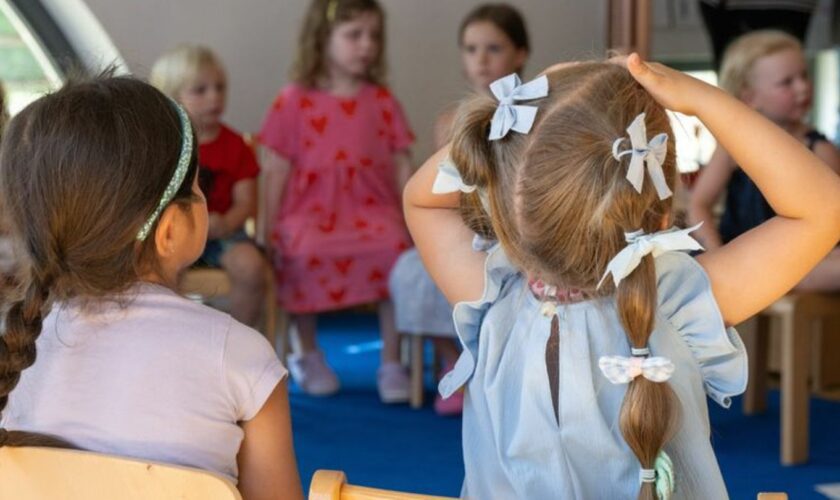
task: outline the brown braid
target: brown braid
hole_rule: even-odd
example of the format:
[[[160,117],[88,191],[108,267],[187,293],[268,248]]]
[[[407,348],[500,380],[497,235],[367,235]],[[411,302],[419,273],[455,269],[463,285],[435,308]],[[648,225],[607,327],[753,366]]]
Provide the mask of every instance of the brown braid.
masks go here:
[[[104,299],[124,292],[144,274],[158,270],[154,237],[138,243],[137,232],[156,207],[177,166],[184,134],[173,102],[149,85],[129,77],[111,77],[109,71],[94,80],[70,82],[63,88],[30,104],[9,123],[0,145],[0,201],[18,252],[20,294],[9,306],[0,340],[0,416],[24,371],[36,361],[36,343],[53,302],[79,299],[83,302]],[[0,429],[0,446],[42,445],[67,446],[66,442],[50,436]],[[197,197],[191,188],[197,171],[195,149],[192,162],[172,202],[188,211]]]

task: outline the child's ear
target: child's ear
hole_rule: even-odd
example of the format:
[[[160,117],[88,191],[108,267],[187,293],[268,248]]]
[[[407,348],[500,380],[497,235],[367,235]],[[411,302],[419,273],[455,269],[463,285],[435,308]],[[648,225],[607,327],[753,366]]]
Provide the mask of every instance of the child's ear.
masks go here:
[[[175,203],[170,203],[163,211],[159,219],[155,233],[155,244],[158,255],[164,258],[172,256],[176,250],[176,237],[179,227],[178,220],[180,208]]]
[[[755,108],[754,101],[755,96],[755,92],[749,87],[744,87],[746,88],[742,89],[738,96],[740,100],[752,108]]]

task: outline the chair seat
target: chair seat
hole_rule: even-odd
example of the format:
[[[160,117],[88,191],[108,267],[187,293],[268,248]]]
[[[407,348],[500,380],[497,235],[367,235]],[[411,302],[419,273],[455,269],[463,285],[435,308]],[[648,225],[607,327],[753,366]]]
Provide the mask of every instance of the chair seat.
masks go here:
[[[310,485],[308,500],[455,500],[450,497],[443,497],[409,493],[350,485],[346,483],[347,477],[342,471],[324,470],[317,470],[313,476]]]
[[[813,328],[828,318],[840,318],[840,293],[795,292],[781,298],[761,312],[755,333],[745,340],[749,356],[750,380],[744,399],[744,410],[747,415],[766,410],[767,335],[768,317],[778,318],[781,328],[781,464],[792,465],[808,461],[809,419],[809,400],[810,394],[808,383],[811,361],[810,351],[812,329],[816,335],[839,332],[829,332],[824,328],[818,331]]]
[[[68,500],[109,500],[118,498],[122,500],[202,500],[206,499],[229,500],[240,500],[241,496],[235,486],[223,476],[203,470],[83,451],[30,447],[2,447],[0,451],[0,499],[29,500],[57,499]]]
[[[188,270],[184,275],[180,284],[180,288],[185,295],[196,295],[209,298],[228,295],[231,289],[231,284],[226,272],[222,269],[208,268],[197,268]]]

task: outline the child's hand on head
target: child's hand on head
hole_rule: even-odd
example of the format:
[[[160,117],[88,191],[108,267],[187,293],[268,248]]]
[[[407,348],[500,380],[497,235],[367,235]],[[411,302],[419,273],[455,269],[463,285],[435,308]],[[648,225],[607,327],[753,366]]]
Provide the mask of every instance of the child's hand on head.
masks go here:
[[[696,115],[698,104],[704,102],[705,96],[716,92],[721,93],[723,92],[704,82],[661,64],[643,61],[638,54],[634,53],[626,58],[626,66],[631,75],[663,106],[668,109],[690,115]]]

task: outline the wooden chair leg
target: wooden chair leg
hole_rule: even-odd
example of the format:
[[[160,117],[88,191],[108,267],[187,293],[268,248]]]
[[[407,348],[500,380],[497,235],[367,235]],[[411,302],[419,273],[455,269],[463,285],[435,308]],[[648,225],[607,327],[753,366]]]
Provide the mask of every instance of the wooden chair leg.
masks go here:
[[[424,393],[423,374],[424,348],[424,339],[422,335],[411,335],[410,364],[410,406],[415,409],[421,408],[423,404]]]
[[[792,465],[802,463],[808,460],[809,418],[808,358],[810,353],[810,335],[807,311],[797,303],[792,309],[781,315],[782,325],[782,357],[781,370],[782,380],[781,387],[782,411],[781,462],[785,465]]]
[[[811,367],[809,373],[811,384],[810,388],[811,392],[816,394],[825,390],[825,383],[823,379],[823,362],[822,349],[824,345],[823,340],[823,327],[826,322],[823,318],[818,317],[813,319],[809,326],[811,327],[810,358]]]
[[[744,324],[743,338],[748,357],[749,366],[748,371],[748,385],[743,400],[743,411],[746,416],[764,412],[767,408],[767,388],[769,345],[769,317],[765,315],[759,315],[749,322]]]

